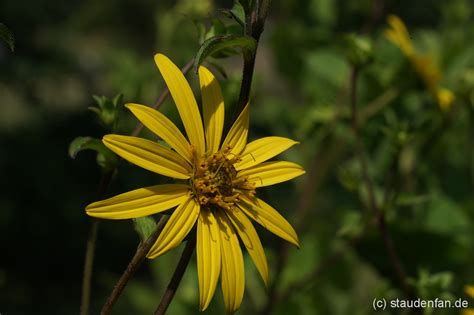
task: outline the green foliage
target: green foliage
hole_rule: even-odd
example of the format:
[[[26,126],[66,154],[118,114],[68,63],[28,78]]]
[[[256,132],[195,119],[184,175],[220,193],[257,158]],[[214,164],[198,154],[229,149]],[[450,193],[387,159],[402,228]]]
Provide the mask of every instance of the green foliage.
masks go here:
[[[200,46],[194,59],[194,66],[196,74],[199,66],[209,57],[218,58],[226,58],[237,54],[241,54],[245,57],[250,55],[255,51],[257,44],[256,40],[250,36],[244,35],[245,22],[246,20],[243,6],[236,2],[232,9],[221,10],[221,13],[232,20],[232,23],[224,23],[220,18],[216,17],[211,19],[211,25],[207,28],[204,23],[195,20],[195,25],[198,30]]]
[[[196,71],[201,63],[209,56],[216,56],[217,53],[223,54],[224,56],[228,56],[236,54],[239,50],[243,55],[248,54],[256,49],[256,42],[253,38],[246,36],[223,35],[221,36],[215,36],[205,41],[201,46],[197,53],[195,58],[194,65]]]
[[[121,111],[123,106],[123,94],[118,94],[112,99],[110,99],[105,96],[98,96],[94,95],[93,97],[96,102],[98,106],[96,107],[89,107],[89,109],[96,114],[99,119],[100,123],[108,130],[113,131],[116,129]]]
[[[105,171],[110,171],[116,168],[118,161],[118,157],[104,145],[100,139],[93,138],[89,137],[77,137],[69,144],[69,156],[73,159],[75,159],[78,153],[84,150],[91,150],[96,151],[97,155],[97,164]]]

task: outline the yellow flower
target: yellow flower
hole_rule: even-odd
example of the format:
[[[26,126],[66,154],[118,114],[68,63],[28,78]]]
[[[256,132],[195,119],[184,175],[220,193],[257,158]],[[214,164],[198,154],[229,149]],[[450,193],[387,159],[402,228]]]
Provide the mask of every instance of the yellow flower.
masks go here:
[[[283,161],[266,161],[298,143],[290,139],[279,137],[266,137],[247,143],[249,120],[249,105],[244,109],[221,144],[224,121],[224,103],[220,86],[211,72],[203,66],[198,69],[202,97],[204,125],[195,99],[191,89],[183,74],[165,55],[156,54],[155,61],[169,89],[183,123],[187,138],[181,132],[165,115],[149,107],[136,104],[127,104],[128,109],[150,130],[170,145],[170,149],[158,143],[140,138],[120,135],[106,135],[103,139],[104,144],[118,155],[132,163],[158,174],[186,181],[182,184],[159,185],[134,190],[105,200],[92,203],[86,209],[87,214],[94,217],[109,219],[129,219],[159,213],[177,206],[156,242],[147,254],[147,258],[155,258],[178,246],[195,225],[197,225],[197,265],[200,296],[200,309],[205,310],[211,301],[220,275],[226,311],[232,312],[239,308],[244,294],[244,264],[238,236],[246,248],[264,282],[268,283],[268,269],[266,257],[257,233],[249,217],[271,232],[299,247],[298,236],[293,228],[274,208],[255,196],[255,188],[272,185],[292,179],[305,173],[303,168],[295,163]]]
[[[448,89],[438,87],[442,76],[440,71],[430,56],[420,54],[413,46],[408,30],[402,20],[397,16],[393,15],[389,15],[387,21],[390,27],[389,29],[385,30],[385,36],[393,43],[400,48],[404,55],[408,58],[414,69],[422,79],[425,85],[442,110],[449,110],[454,100],[454,94]]]

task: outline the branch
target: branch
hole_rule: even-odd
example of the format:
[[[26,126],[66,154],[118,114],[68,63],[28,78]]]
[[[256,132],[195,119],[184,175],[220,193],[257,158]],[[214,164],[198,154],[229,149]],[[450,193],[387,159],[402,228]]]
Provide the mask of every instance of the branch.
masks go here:
[[[175,294],[188,265],[195,248],[196,242],[195,237],[191,237],[187,242],[177,266],[168,286],[154,314],[157,315],[163,315],[166,311],[170,304]]]
[[[101,311],[101,315],[105,315],[110,314],[114,305],[122,293],[125,287],[138,268],[153,245],[162,231],[168,219],[168,218],[163,215],[157,225],[156,229],[152,235],[148,239],[143,242],[141,242],[135,254],[117,283],[103,307]]]

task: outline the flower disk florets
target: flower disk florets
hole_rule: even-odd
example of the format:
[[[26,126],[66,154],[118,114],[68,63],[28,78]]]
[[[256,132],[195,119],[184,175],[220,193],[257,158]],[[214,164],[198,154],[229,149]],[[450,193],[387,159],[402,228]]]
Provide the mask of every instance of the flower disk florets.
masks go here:
[[[229,210],[239,201],[242,194],[254,196],[255,192],[255,185],[249,182],[247,177],[237,177],[237,172],[233,164],[242,160],[233,154],[229,145],[221,150],[208,156],[196,160],[194,174],[191,180],[195,198],[201,206],[207,206],[211,208],[221,208]]]

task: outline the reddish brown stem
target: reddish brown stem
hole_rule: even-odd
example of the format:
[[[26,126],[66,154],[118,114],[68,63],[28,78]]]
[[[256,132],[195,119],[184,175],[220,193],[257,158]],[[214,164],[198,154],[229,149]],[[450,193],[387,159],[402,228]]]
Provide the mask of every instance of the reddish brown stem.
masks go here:
[[[154,314],[157,315],[163,315],[168,308],[175,294],[185,272],[191,258],[196,245],[196,241],[195,237],[191,237],[187,242],[177,266],[164,294]]]
[[[163,229],[167,221],[167,217],[162,217],[158,223],[154,233],[147,239],[143,242],[141,242],[135,254],[117,283],[114,288],[103,307],[101,311],[101,315],[105,315],[110,314],[114,305],[122,293],[125,287],[140,265]]]

